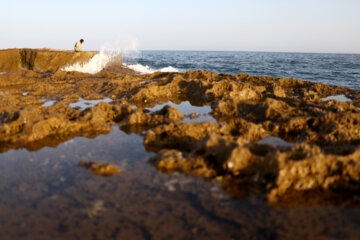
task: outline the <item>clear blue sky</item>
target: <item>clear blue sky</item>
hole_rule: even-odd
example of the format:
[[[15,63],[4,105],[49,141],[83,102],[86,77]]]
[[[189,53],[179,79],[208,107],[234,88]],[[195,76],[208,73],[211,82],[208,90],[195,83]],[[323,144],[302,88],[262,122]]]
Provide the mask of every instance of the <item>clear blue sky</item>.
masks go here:
[[[43,47],[71,49],[76,41],[81,38],[85,39],[84,50],[97,50],[105,44],[110,45],[114,48],[123,48],[137,41],[139,50],[219,50],[264,51],[329,52],[360,53],[360,0],[151,0],[86,0],[64,0],[60,1],[38,0],[0,0],[1,12],[0,18],[1,26],[0,48],[20,48],[27,47],[36,48]]]

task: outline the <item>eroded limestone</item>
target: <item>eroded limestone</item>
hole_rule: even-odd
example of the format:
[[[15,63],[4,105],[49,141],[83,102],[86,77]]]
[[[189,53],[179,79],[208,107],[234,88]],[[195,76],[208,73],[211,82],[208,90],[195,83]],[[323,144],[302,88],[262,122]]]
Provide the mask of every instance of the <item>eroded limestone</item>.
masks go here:
[[[0,75],[0,132],[1,152],[14,148],[26,148],[33,150],[49,145],[54,146],[75,136],[94,136],[111,130],[110,125],[117,124],[128,133],[133,132],[144,135],[144,144],[147,150],[156,152],[156,156],[150,160],[159,170],[166,172],[180,172],[204,177],[208,179],[219,179],[232,197],[244,197],[244,191],[234,191],[244,185],[267,196],[268,201],[275,206],[295,206],[294,202],[299,198],[299,204],[310,205],[305,196],[310,193],[323,200],[322,196],[335,196],[338,191],[345,192],[350,196],[357,195],[360,190],[360,92],[342,87],[337,87],[293,79],[266,77],[257,77],[244,74],[233,75],[209,73],[204,71],[190,71],[186,73],[157,73],[146,75],[139,75],[132,71],[118,65],[109,66],[97,74],[58,71],[16,70]],[[196,106],[211,106],[211,114],[218,122],[187,123],[182,121],[186,116],[173,106],[166,105],[158,111],[149,111],[148,108],[171,101],[176,104],[186,101]],[[71,104],[76,102],[81,98],[89,100],[112,99],[84,109],[70,108]],[[287,141],[289,145],[262,144],[257,142],[271,136]],[[322,101],[324,97],[342,95],[352,100],[346,103],[334,100]],[[57,103],[46,107],[42,105],[49,99]]]

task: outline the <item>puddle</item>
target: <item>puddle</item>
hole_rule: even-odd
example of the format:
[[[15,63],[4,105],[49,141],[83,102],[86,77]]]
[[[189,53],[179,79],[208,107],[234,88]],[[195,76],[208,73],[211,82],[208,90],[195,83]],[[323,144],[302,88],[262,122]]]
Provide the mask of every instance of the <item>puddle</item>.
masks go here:
[[[323,101],[335,100],[343,102],[352,102],[352,100],[348,98],[344,95],[333,95],[335,96],[330,96],[320,99]]]
[[[277,137],[269,136],[257,142],[257,144],[262,145],[270,145],[274,147],[291,147],[295,145],[295,143],[291,143],[283,140],[283,139]]]
[[[79,98],[79,100],[77,102],[71,103],[68,105],[72,108],[78,108],[80,110],[85,110],[85,109],[93,107],[102,102],[108,103],[112,102],[112,99],[108,98],[101,99],[97,100],[86,100],[82,98]]]
[[[217,120],[209,114],[205,114],[203,115],[199,115],[201,116],[192,119],[188,117],[182,120],[182,122],[187,123],[194,123],[211,122],[217,124]]]
[[[308,208],[298,207],[292,209],[270,208],[260,196],[244,194],[239,200],[231,199],[229,195],[235,196],[241,192],[241,188],[229,187],[232,182],[208,181],[192,176],[177,174],[166,175],[158,171],[147,160],[155,154],[144,151],[143,137],[133,134],[128,135],[113,126],[113,131],[106,135],[101,135],[94,139],[78,137],[54,147],[43,147],[40,151],[30,152],[24,149],[10,151],[0,154],[0,219],[1,239],[74,239],[74,236],[81,236],[81,239],[108,239],[111,233],[111,239],[211,239],[215,236],[219,239],[268,239],[272,238],[291,239],[298,235],[300,240],[309,235],[316,239],[330,239],[334,236],[348,236],[354,240],[360,233],[358,218],[360,209],[353,209],[320,206]],[[90,161],[110,163],[119,167],[122,173],[106,178],[89,173],[86,169],[76,166],[81,161]],[[227,193],[221,186],[228,186]],[[327,231],[318,231],[318,229],[327,229]],[[315,221],[317,228],[312,228]]]
[[[30,93],[28,92],[24,92],[23,91],[22,96],[26,96]]]
[[[181,102],[180,104],[176,104],[170,101],[169,102],[163,103],[151,108],[144,108],[152,112],[155,112],[161,110],[164,106],[169,105],[175,108],[180,112],[187,116],[182,122],[188,123],[192,123],[209,122],[217,123],[216,119],[209,114],[212,110],[210,106],[194,106],[188,101]],[[193,113],[198,113],[200,116],[192,119],[188,116]]]
[[[42,106],[45,107],[49,107],[54,105],[57,101],[55,100],[50,100],[46,101]]]
[[[148,80],[144,80],[146,81],[142,81],[138,84],[142,85],[150,81]]]
[[[183,114],[188,115],[192,113],[205,114],[209,114],[211,111],[211,107],[209,106],[202,106],[200,107],[191,105],[189,101],[185,101],[179,104],[176,104],[170,101],[169,102],[163,103],[151,108],[145,108],[148,110],[152,112],[158,111],[162,109],[164,106],[169,105],[178,109],[178,111],[182,112]]]

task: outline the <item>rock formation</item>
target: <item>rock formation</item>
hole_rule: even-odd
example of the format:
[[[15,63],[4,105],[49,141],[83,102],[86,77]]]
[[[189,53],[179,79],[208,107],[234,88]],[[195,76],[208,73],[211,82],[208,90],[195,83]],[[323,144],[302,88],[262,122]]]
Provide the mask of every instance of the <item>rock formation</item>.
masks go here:
[[[96,53],[51,52],[15,49],[0,52],[0,71],[9,72],[0,76],[0,151],[21,148],[35,150],[45,146],[54,146],[75,136],[94,136],[111,130],[110,125],[117,124],[126,132],[144,133],[144,144],[147,150],[156,152],[156,156],[149,160],[160,170],[168,173],[179,172],[222,181],[223,186],[234,199],[244,197],[243,186],[260,191],[273,206],[291,207],[300,204],[309,206],[320,203],[331,204],[341,204],[345,201],[350,205],[359,204],[354,200],[360,190],[360,91],[294,79],[252,76],[245,74],[232,75],[211,73],[203,71],[192,71],[185,73],[159,73],[141,75],[120,66],[109,66],[95,75],[73,72],[65,72],[58,69],[65,64],[80,59],[87,60]],[[166,106],[157,111],[150,111],[149,108],[170,101],[177,103],[188,101],[195,106],[212,106],[211,114],[218,123],[203,122],[189,123],[182,121],[186,116],[174,107]],[[80,100],[100,100],[108,97],[112,102],[102,102],[95,106],[82,109],[72,108],[70,104]],[[321,99],[332,95],[345,95],[351,102]],[[53,61],[52,54],[58,54]],[[51,64],[43,65],[45,60]]]
[[[51,49],[10,49],[6,50],[0,50],[0,72],[8,72],[20,69],[27,70],[32,70],[38,72],[56,71],[62,67],[76,63],[84,63],[89,61],[97,52],[76,52],[70,51],[62,51]]]

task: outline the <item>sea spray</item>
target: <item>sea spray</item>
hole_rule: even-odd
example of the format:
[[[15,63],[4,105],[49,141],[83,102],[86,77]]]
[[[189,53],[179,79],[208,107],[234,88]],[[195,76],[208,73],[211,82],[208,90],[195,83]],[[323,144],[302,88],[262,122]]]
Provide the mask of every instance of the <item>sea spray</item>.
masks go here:
[[[137,72],[143,74],[150,74],[156,72],[179,72],[179,70],[170,66],[159,69],[155,69],[147,65],[143,65],[137,62],[142,56],[141,52],[138,49],[138,40],[134,37],[127,34],[122,34],[112,40],[107,42],[102,45],[101,51],[110,52],[114,54],[121,54],[123,61],[124,66]]]
[[[107,41],[101,45],[101,52],[108,52],[116,54],[121,54],[123,58],[128,59],[135,59],[139,57],[140,56],[140,52],[138,49],[138,40],[137,38],[126,33],[123,33],[119,34],[110,40]]]
[[[135,59],[139,56],[138,45],[138,40],[134,37],[124,33],[117,35],[117,36],[111,40],[104,43],[100,48],[100,52],[93,57],[89,62],[82,64],[78,63],[68,66],[63,67],[62,70],[67,71],[75,71],[87,73],[94,74],[100,71],[106,67],[111,61],[116,61],[118,56],[120,56],[124,59]]]
[[[87,73],[94,74],[102,70],[116,55],[115,53],[101,51],[93,57],[91,58],[89,62],[82,64],[78,63],[62,68],[62,70],[67,71],[75,71]]]
[[[154,69],[148,66],[148,65],[134,64],[124,64],[124,66],[135,71],[139,73],[146,74],[150,74],[156,72],[178,72],[180,71],[176,68],[170,66],[159,69]]]
[[[105,68],[107,64],[111,62],[115,59],[120,55],[123,56],[123,54],[116,52],[107,52],[102,50],[92,58],[89,62],[82,64],[78,63],[62,68],[63,71],[75,71],[87,73],[91,74],[95,74]],[[123,63],[124,66],[137,72],[143,74],[150,74],[156,72],[180,72],[177,68],[170,66],[158,69],[154,69],[145,64],[145,66],[138,63],[133,64],[127,63]],[[129,55],[125,55],[125,59],[129,60]],[[133,54],[135,53],[131,52],[127,52]]]
[[[76,64],[62,68],[62,70],[67,71],[75,71],[87,73],[94,74],[102,70],[108,64],[116,59],[120,54],[123,61],[124,66],[137,72],[143,74],[150,74],[156,72],[179,72],[178,69],[171,66],[166,67],[157,69],[149,66],[138,63],[138,60],[142,57],[141,53],[138,49],[138,40],[134,37],[127,34],[121,34],[113,39],[102,44],[100,52],[96,55],[88,62],[84,64]]]

